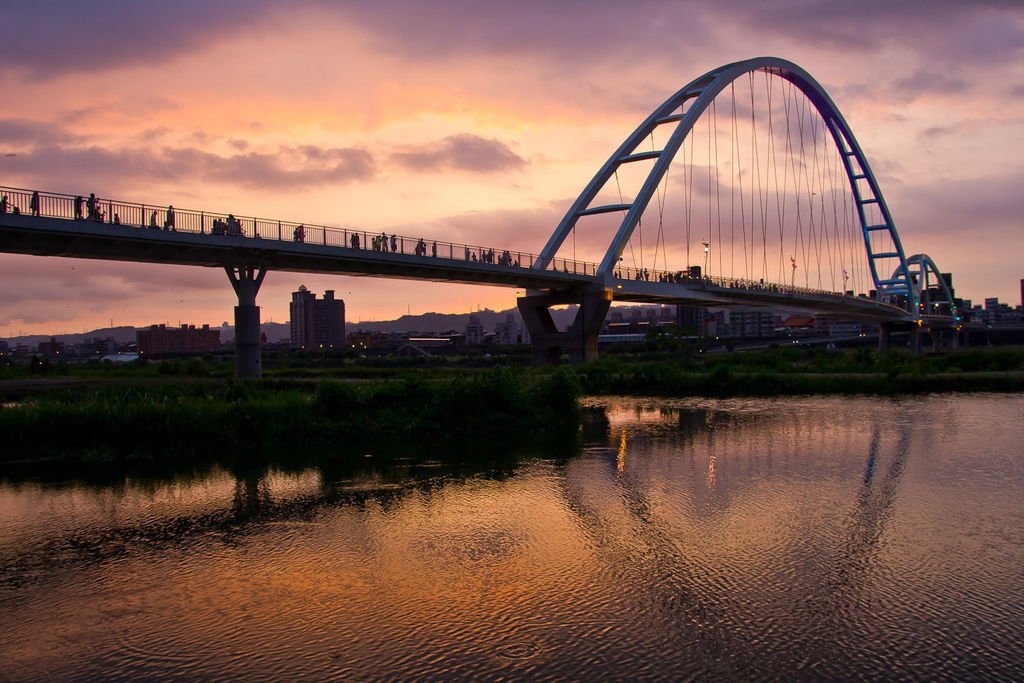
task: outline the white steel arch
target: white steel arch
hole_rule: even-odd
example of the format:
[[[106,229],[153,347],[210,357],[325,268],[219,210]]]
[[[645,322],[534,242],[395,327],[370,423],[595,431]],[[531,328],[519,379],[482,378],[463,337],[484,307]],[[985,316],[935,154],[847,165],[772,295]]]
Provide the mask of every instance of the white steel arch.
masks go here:
[[[909,311],[916,313],[919,307],[918,293],[912,285],[907,259],[889,210],[864,154],[845,120],[832,100],[816,80],[794,63],[776,57],[759,57],[725,65],[696,78],[663,103],[619,146],[575,200],[549,239],[535,265],[539,269],[546,269],[580,217],[601,213],[624,212],[623,219],[598,269],[598,279],[609,279],[629,239],[686,137],[718,94],[739,77],[754,71],[765,71],[789,81],[803,93],[821,115],[840,153],[856,204],[872,279],[880,299],[891,301],[898,296],[906,297]],[[652,159],[656,161],[632,203],[591,206],[597,194],[623,164]],[[676,127],[661,150],[636,151],[657,126],[676,122]],[[870,237],[874,232],[886,232],[890,238],[893,251],[874,251]],[[879,275],[878,260],[898,258],[899,264],[891,277]],[[875,204],[882,221],[870,224],[865,207]]]
[[[935,263],[927,254],[916,254],[907,258],[907,265],[913,290],[917,304],[917,310],[912,312],[918,315],[936,315],[936,311],[928,307],[938,307],[945,303],[949,308],[949,314],[959,321],[960,315],[948,284]],[[941,298],[937,299],[931,297],[928,292],[939,289]]]

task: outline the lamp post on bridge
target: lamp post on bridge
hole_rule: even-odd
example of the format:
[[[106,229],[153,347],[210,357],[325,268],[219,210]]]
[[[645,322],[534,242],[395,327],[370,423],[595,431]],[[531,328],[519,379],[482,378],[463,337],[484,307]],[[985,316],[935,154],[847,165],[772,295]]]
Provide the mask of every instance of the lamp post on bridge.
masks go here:
[[[797,264],[794,256],[790,256],[792,274],[791,277],[791,289],[795,289],[795,272],[797,268]]]

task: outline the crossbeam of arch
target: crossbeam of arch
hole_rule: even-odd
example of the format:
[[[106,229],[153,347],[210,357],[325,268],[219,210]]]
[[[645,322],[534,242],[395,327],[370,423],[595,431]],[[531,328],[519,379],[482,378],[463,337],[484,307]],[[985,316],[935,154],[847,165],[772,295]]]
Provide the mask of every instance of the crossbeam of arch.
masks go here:
[[[908,309],[918,311],[919,293],[912,284],[907,259],[887,205],[863,152],[844,118],[830,97],[816,80],[794,63],[776,57],[760,57],[725,65],[706,73],[690,82],[657,108],[616,150],[575,200],[549,239],[535,265],[539,269],[547,268],[581,216],[614,211],[624,211],[622,220],[598,269],[598,278],[608,280],[641,218],[673,160],[700,117],[722,91],[738,78],[754,71],[765,71],[788,81],[798,88],[822,117],[837,148],[855,200],[872,279],[880,298],[891,300],[898,296],[906,297]],[[597,195],[623,164],[637,160],[641,156],[655,161],[633,202],[604,207],[591,207]],[[637,149],[657,127],[672,123],[676,126],[661,150],[637,153]],[[874,249],[871,234],[886,232],[891,241],[885,252]],[[891,276],[880,271],[879,262],[898,257],[898,264]],[[866,206],[875,205],[877,209],[870,223]]]

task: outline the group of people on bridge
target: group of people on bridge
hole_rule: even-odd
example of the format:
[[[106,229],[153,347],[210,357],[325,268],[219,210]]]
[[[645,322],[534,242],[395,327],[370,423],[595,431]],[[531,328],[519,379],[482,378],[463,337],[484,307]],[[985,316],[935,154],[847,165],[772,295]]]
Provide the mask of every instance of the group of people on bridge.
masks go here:
[[[729,289],[741,289],[753,292],[764,292],[782,294],[792,294],[801,293],[825,296],[846,297],[845,293],[823,290],[815,290],[805,289],[767,282],[763,278],[757,281],[740,278],[716,278],[699,274],[699,266],[690,271],[662,272],[652,272],[646,268],[627,271],[624,278],[621,268],[613,272],[616,279],[629,279],[646,282],[653,280],[660,283],[683,284],[699,284],[703,287],[711,285]]]
[[[5,214],[9,212],[15,215],[20,215],[21,211],[19,207],[11,202],[6,194],[0,196],[0,214]],[[31,196],[29,207],[32,216],[40,216],[40,197],[38,191],[34,191]]]
[[[173,205],[168,205],[165,211],[137,205],[116,204],[108,200],[100,200],[94,192],[87,196],[76,195],[71,202],[73,219],[121,225],[122,221],[115,207],[140,217],[124,224],[128,227],[146,227],[150,229],[176,232],[178,219]],[[405,238],[383,232],[369,237],[353,230],[341,244],[356,249],[366,248],[381,253],[405,253]],[[507,267],[520,267],[520,260],[507,249],[498,253],[492,248],[467,246],[463,247],[465,261]],[[226,218],[214,217],[208,232],[212,235],[239,237],[247,236],[241,220],[230,213]],[[438,243],[420,238],[415,241],[413,252],[418,257],[438,257]],[[204,232],[204,214],[192,215],[187,212],[185,232]],[[33,216],[41,216],[42,203],[39,191],[32,191],[28,206]],[[20,213],[20,209],[12,203],[8,195],[4,194],[0,198],[0,213]],[[292,229],[293,242],[302,243],[306,242],[306,226],[302,223]],[[253,226],[253,237],[260,237],[254,219]],[[61,218],[62,211],[58,202],[56,215]],[[324,244],[327,244],[327,228],[324,228]],[[454,254],[450,248],[446,258],[453,258]],[[569,272],[568,264],[563,262],[564,272]],[[57,197],[59,203],[68,200]],[[650,276],[644,271],[643,280]]]
[[[519,267],[519,259],[514,260],[509,250],[504,250],[497,258],[493,248],[488,249],[480,248],[479,253],[479,259],[476,251],[471,251],[470,246],[465,246],[465,260],[469,261],[506,266],[512,266]]]

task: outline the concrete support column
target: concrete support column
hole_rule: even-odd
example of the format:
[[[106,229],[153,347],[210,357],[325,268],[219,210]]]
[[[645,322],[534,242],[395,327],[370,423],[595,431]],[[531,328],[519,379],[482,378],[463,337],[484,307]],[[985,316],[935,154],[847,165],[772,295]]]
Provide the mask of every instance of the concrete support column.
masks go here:
[[[539,294],[531,294],[518,299],[517,306],[530,333],[535,365],[559,364],[562,353],[569,353],[571,362],[578,363],[596,359],[598,352],[598,336],[611,302],[611,293],[604,289],[589,288],[585,289]],[[579,308],[575,319],[566,332],[557,331],[548,307],[561,304],[577,304]]]
[[[225,269],[238,299],[238,304],[235,308],[235,358],[237,378],[259,378],[262,374],[261,339],[260,328],[260,310],[256,303],[256,297],[267,270],[251,266],[225,267]]]
[[[882,353],[889,352],[890,348],[892,327],[892,323],[883,323],[879,324],[878,352]]]
[[[913,325],[911,329],[910,344],[911,352],[916,355],[920,355],[922,350],[921,329],[920,325]]]

